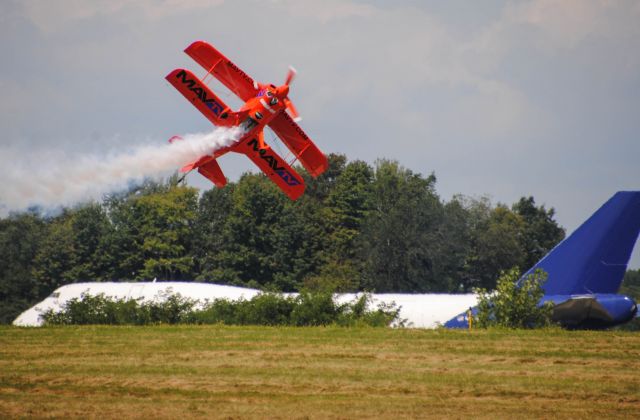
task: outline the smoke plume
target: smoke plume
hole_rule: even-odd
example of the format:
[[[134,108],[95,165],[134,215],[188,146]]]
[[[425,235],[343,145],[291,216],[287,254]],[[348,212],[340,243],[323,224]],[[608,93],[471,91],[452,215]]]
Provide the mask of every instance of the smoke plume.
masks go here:
[[[57,156],[54,152],[30,154],[26,157],[24,151],[20,154],[7,150],[0,150],[0,216],[4,216],[10,212],[23,210],[35,206],[49,209],[61,206],[68,206],[94,199],[100,199],[107,193],[122,190],[145,179],[159,179],[204,155],[211,154],[216,150],[231,144],[241,136],[242,130],[237,127],[232,128],[218,128],[211,132],[185,135],[182,141],[141,146],[105,156],[91,155],[79,156],[65,155]]]

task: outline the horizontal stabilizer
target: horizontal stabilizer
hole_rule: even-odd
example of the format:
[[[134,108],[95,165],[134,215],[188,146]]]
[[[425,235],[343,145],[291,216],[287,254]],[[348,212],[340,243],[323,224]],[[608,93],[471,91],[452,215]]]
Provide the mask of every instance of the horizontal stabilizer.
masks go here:
[[[176,69],[165,77],[183,96],[187,99],[210,121],[215,125],[220,126],[229,126],[236,125],[237,123],[231,111],[223,101],[217,96],[189,70],[180,69]]]
[[[316,177],[325,172],[328,167],[328,161],[326,157],[293,119],[285,112],[281,112],[269,122],[269,126],[292,152],[297,158],[311,176]]]
[[[199,167],[198,168],[198,172],[214,183],[216,187],[221,188],[225,186],[227,182],[226,178],[223,173],[219,165],[216,160],[212,160],[207,163]]]

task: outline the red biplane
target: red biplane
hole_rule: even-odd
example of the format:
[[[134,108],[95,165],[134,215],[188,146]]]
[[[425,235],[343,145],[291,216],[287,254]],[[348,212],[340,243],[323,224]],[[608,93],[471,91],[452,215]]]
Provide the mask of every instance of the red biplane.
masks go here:
[[[212,155],[207,155],[181,168],[181,172],[188,172],[195,169],[219,187],[226,185],[226,179],[216,159],[229,151],[245,154],[288,196],[294,200],[301,196],[304,191],[304,180],[292,167],[269,146],[265,143],[263,129],[267,125],[273,130],[294,155],[294,160],[299,161],[312,177],[317,177],[327,169],[328,163],[327,158],[297,124],[298,113],[288,97],[289,86],[296,72],[291,67],[283,85],[262,84],[255,81],[212,46],[203,41],[195,41],[184,51],[207,71],[202,80],[188,70],[178,68],[167,75],[166,79],[202,113],[213,125],[226,127],[239,126],[244,129],[242,137],[232,145],[215,151]],[[209,75],[216,77],[219,81],[246,103],[234,113],[223,101],[210,90],[204,82]]]

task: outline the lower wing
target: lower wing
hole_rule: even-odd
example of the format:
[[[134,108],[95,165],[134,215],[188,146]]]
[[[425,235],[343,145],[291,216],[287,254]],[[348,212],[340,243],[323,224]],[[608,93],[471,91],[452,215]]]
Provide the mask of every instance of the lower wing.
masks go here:
[[[328,161],[326,157],[292,118],[285,112],[280,112],[277,116],[270,121],[268,125],[278,136],[283,142],[293,153],[311,176],[316,177],[323,173],[328,167]]]
[[[281,157],[267,145],[262,141],[259,135],[249,137],[240,143],[233,147],[233,151],[247,155],[261,170],[267,176],[291,199],[295,200],[301,196],[304,192],[305,186],[304,181],[300,175]]]

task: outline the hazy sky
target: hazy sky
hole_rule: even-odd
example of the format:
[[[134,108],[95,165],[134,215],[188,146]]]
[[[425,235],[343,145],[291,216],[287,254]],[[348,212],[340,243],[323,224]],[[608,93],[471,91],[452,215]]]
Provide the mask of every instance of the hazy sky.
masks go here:
[[[533,195],[539,204],[555,207],[558,221],[571,232],[617,190],[640,189],[640,140],[640,1],[539,0],[525,1],[304,1],[96,0],[0,1],[0,153],[14,164],[38,155],[43,161],[59,155],[108,154],[134,145],[164,142],[174,134],[209,130],[209,123],[163,79],[172,68],[187,67],[202,75],[203,71],[181,51],[198,38],[213,44],[258,81],[282,83],[289,63],[299,70],[290,95],[304,119],[301,124],[322,150],[372,162],[379,157],[395,159],[416,172],[437,174],[437,189],[444,199],[458,193],[474,196],[489,195],[494,202],[514,203],[520,196]],[[233,179],[252,166],[243,157],[224,157],[220,166]],[[189,176],[191,184],[209,188],[195,175]],[[633,266],[640,266],[640,252],[636,251]],[[231,106],[240,103],[223,95]]]

